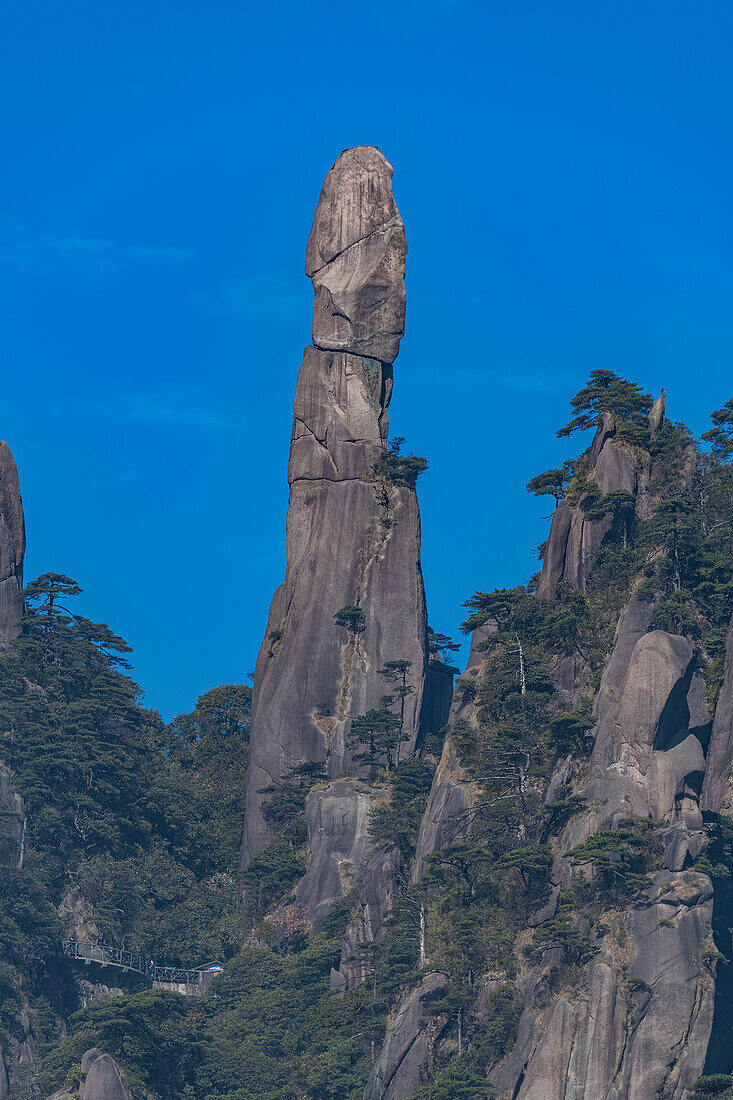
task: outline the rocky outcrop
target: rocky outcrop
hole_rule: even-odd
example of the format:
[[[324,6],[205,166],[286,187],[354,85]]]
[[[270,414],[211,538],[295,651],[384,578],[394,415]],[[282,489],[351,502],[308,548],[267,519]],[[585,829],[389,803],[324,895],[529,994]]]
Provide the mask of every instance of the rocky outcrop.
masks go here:
[[[586,779],[577,777],[573,791],[582,795],[587,808],[573,818],[558,836],[551,900],[536,922],[552,917],[560,890],[570,885],[576,872],[566,854],[597,830],[614,828],[627,818],[651,818],[664,845],[664,869],[655,875],[644,897],[612,919],[599,953],[584,967],[586,984],[548,1000],[542,994],[544,976],[558,961],[555,952],[547,952],[540,969],[527,975],[527,1003],[514,1050],[505,1063],[490,1073],[501,1097],[524,1100],[640,1100],[652,1095],[681,1100],[702,1069],[712,1023],[714,984],[712,925],[712,886],[708,877],[689,868],[705,844],[699,803],[710,723],[696,650],[687,638],[649,628],[653,606],[633,594],[619,619],[612,653],[605,668],[595,704],[595,742]]]
[[[554,513],[537,590],[538,599],[551,599],[555,596],[557,585],[561,580],[585,592],[588,579],[598,557],[601,547],[613,524],[612,514],[599,519],[589,519],[581,505],[562,501]],[[634,494],[638,486],[633,453],[615,439],[616,428],[612,417],[607,412],[598,427],[594,440],[587,454],[588,478],[596,483],[601,497],[618,490]]]
[[[716,707],[707,759],[707,764],[702,796],[702,809],[716,813],[733,814],[733,622],[728,631],[726,646],[723,683]]]
[[[590,796],[603,802],[602,816],[610,815],[611,822],[626,817],[651,817],[661,823],[673,813],[679,786],[686,776],[704,771],[704,755],[700,742],[694,734],[687,734],[690,716],[687,698],[695,668],[696,654],[688,639],[655,630],[642,636],[635,644],[616,703],[608,708],[596,727],[596,739],[591,761]]]
[[[652,405],[647,417],[647,421],[651,438],[654,439],[663,425],[665,413],[665,390],[662,388],[659,396]]]
[[[425,861],[429,855],[465,841],[470,833],[471,821],[471,808],[476,800],[477,790],[464,771],[453,739],[449,733],[445,739],[440,763],[433,779],[427,805],[421,821],[412,875],[412,882],[418,882],[425,868]]]
[[[368,819],[373,800],[377,792],[359,782],[344,780],[332,783],[326,789],[310,791],[306,801],[306,814],[310,860],[307,872],[298,885],[296,895],[298,904],[307,908],[312,928],[317,931],[332,905],[348,893],[365,869],[372,853],[368,837]]]
[[[112,1057],[95,1048],[86,1052],[82,1061],[82,1075],[84,1079],[81,1095],[82,1100],[130,1100],[130,1094],[123,1084],[118,1066]]]
[[[380,941],[384,933],[385,923],[392,912],[397,886],[400,863],[400,851],[393,844],[374,853],[365,869],[355,917],[350,921],[342,943],[341,961],[338,970],[332,968],[330,985],[332,993],[341,994],[357,987],[368,975],[368,966],[360,952],[362,945]]]
[[[392,387],[392,366],[404,325],[404,231],[391,192],[392,168],[377,149],[361,147],[344,152],[326,178],[309,239],[306,264],[315,286],[314,346],[306,348],[297,386],[289,468],[290,495],[287,522],[286,580],[275,594],[255,671],[247,800],[242,856],[243,866],[269,841],[259,793],[303,760],[323,761],[333,777],[354,770],[348,743],[351,719],[380,704],[386,686],[377,673],[387,660],[410,660],[409,682],[415,691],[405,700],[404,751],[410,752],[417,739],[427,657],[427,622],[420,559],[420,518],[415,490],[374,473],[387,436],[387,413]],[[346,606],[359,606],[364,619],[356,631],[335,624],[334,615]]]
[[[522,1017],[517,1044],[507,1062],[489,1072],[500,1100],[647,1100],[651,1097],[681,1100],[702,1071],[712,1020],[714,983],[710,964],[705,959],[706,948],[711,948],[712,888],[707,876],[688,871],[676,874],[664,870],[656,875],[645,898],[623,917],[623,926],[606,936],[601,953],[585,966],[585,985],[556,997],[546,1008],[530,1008]]]
[[[59,906],[59,914],[64,928],[65,938],[82,942],[93,943],[104,942],[94,917],[94,908],[78,887],[73,886],[68,889]]]
[[[423,1020],[424,1005],[427,998],[436,993],[445,983],[444,975],[432,973],[425,976],[416,990],[404,995],[388,1025],[387,1031],[380,1055],[371,1072],[363,1096],[363,1100],[403,1100],[411,1096],[420,1083],[421,1072],[427,1068],[430,1051],[429,1035]]]
[[[23,608],[20,594],[23,587],[23,565],[25,550],[25,531],[24,516],[17,469],[12,453],[7,443],[3,440],[0,444],[0,646],[5,646],[19,635]]]
[[[77,1094],[80,1100],[131,1100],[130,1094],[123,1083],[119,1069],[114,1059],[95,1047],[86,1051],[81,1060],[81,1086],[78,1094],[62,1090],[53,1094],[48,1100],[76,1100]]]
[[[444,740],[440,762],[433,778],[427,804],[421,822],[411,876],[412,884],[417,883],[424,872],[426,857],[467,839],[470,834],[472,821],[471,811],[479,791],[464,771],[454,736],[450,732],[457,723],[463,722],[475,728],[478,723],[474,700],[484,654],[481,646],[496,629],[496,624],[491,621],[473,630],[466,670],[456,685],[447,720],[448,732]]]

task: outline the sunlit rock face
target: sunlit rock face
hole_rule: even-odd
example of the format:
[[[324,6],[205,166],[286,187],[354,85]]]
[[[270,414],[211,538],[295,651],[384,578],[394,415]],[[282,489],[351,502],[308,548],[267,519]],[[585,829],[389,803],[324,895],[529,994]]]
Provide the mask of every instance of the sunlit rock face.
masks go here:
[[[244,867],[271,839],[262,814],[263,789],[303,761],[322,761],[332,777],[355,772],[348,745],[351,719],[378,705],[386,687],[377,673],[387,660],[410,660],[409,682],[414,691],[405,700],[403,753],[412,751],[418,735],[427,657],[427,621],[420,558],[420,516],[415,490],[374,476],[387,436],[394,361],[405,324],[404,264],[406,252],[404,228],[392,195],[392,168],[377,148],[360,147],[343,152],[325,179],[308,242],[306,269],[314,284],[313,346],[306,347],[297,383],[290,455],[285,581],[275,593],[255,672],[248,792],[242,855]],[[334,615],[343,607],[358,605],[363,611],[363,629],[355,633],[335,624]]]
[[[404,227],[392,194],[392,168],[377,148],[366,146],[345,150],[325,178],[306,250],[306,273],[312,280],[315,296],[313,318],[313,344],[319,348],[341,350],[391,363],[396,358],[404,331],[406,298],[404,283],[406,244]]]
[[[598,520],[588,519],[580,504],[572,505],[563,500],[554,513],[537,590],[538,598],[554,599],[558,583],[565,582],[583,591],[613,521],[610,515]],[[612,417],[607,412],[603,417],[587,455],[589,480],[595,481],[602,496],[618,490],[634,495],[637,491],[637,475],[632,451],[615,439],[616,426]]]

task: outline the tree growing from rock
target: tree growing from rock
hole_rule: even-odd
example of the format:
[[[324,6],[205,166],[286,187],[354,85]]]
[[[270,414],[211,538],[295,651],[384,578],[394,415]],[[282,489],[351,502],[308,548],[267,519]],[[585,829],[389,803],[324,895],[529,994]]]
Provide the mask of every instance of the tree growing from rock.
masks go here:
[[[401,738],[400,717],[386,707],[370,709],[364,714],[352,719],[350,732],[347,742],[350,749],[359,749],[351,754],[355,762],[368,765],[374,774],[380,766],[385,766],[389,769],[394,766],[396,759],[395,752]]]
[[[444,661],[447,652],[456,652],[460,650],[460,644],[454,643],[451,637],[443,633],[434,631],[428,625],[428,648],[430,656],[439,660]]]
[[[575,462],[567,459],[561,468],[553,468],[535,476],[526,485],[527,491],[537,496],[552,495],[557,507],[564,497],[566,489],[572,477]]]
[[[388,709],[395,701],[399,700],[399,736],[396,746],[396,763],[399,763],[400,744],[404,737],[404,723],[405,701],[409,695],[414,693],[415,688],[407,683],[407,675],[412,665],[411,661],[404,659],[386,661],[384,667],[378,670],[378,675],[388,683],[395,685],[391,694],[384,696],[382,701]]]
[[[585,386],[577,393],[570,403],[575,415],[566,425],[558,430],[557,435],[561,438],[569,436],[573,432],[590,428],[598,424],[603,414],[607,412],[613,416],[619,435],[629,435],[648,434],[646,418],[652,404],[652,396],[642,391],[641,387],[607,370],[593,370]]]
[[[414,489],[417,479],[428,467],[428,462],[426,458],[412,454],[403,455],[400,450],[405,441],[403,437],[396,437],[384,449],[383,453],[374,468],[374,472],[392,484],[406,486]]]
[[[337,626],[345,628],[351,633],[355,635],[363,632],[366,624],[364,611],[359,605],[346,605],[337,611],[334,615],[334,620]]]

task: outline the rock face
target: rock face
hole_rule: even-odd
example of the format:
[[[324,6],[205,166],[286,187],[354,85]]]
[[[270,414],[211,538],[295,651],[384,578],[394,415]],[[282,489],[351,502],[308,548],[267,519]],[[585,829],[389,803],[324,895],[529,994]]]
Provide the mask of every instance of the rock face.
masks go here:
[[[363,1100],[402,1100],[411,1096],[420,1083],[420,1074],[427,1066],[430,1047],[422,1017],[425,998],[442,987],[445,982],[444,976],[439,974],[427,974],[417,989],[403,997],[389,1026],[379,1057],[370,1074],[363,1096]]]
[[[339,994],[355,988],[368,977],[368,967],[358,950],[362,944],[378,942],[384,934],[385,923],[392,911],[400,862],[400,851],[393,845],[378,850],[369,861],[363,875],[356,916],[350,922],[343,940],[339,969],[331,972],[331,992]]]
[[[651,818],[664,842],[664,869],[655,875],[645,896],[620,915],[621,926],[605,936],[600,953],[584,966],[587,988],[570,996],[561,994],[540,1008],[543,977],[557,961],[549,951],[539,970],[530,976],[517,1044],[506,1062],[490,1072],[499,1097],[520,1100],[639,1100],[654,1096],[682,1100],[702,1069],[712,1024],[715,968],[705,961],[712,948],[713,891],[709,877],[689,869],[690,860],[704,848],[700,802],[709,724],[697,655],[688,638],[648,629],[653,607],[633,594],[619,620],[613,651],[602,678],[595,705],[596,737],[586,779],[575,783],[588,808],[574,817],[560,834],[553,873],[554,893],[537,922],[552,917],[560,890],[571,883],[575,872],[565,855],[595,831],[616,827],[625,817]]]
[[[472,817],[471,809],[476,799],[477,790],[464,771],[451,729],[460,721],[476,727],[478,721],[473,701],[476,684],[480,676],[483,654],[479,646],[496,630],[495,623],[488,623],[473,631],[466,671],[456,685],[447,720],[448,732],[444,740],[441,758],[433,779],[427,805],[421,821],[411,879],[413,883],[418,882],[424,870],[426,856],[466,840],[470,834]]]
[[[121,1079],[120,1073],[115,1061],[110,1055],[104,1054],[96,1048],[85,1053],[82,1063],[82,1076],[86,1072],[81,1095],[83,1100],[130,1100],[130,1096]]]
[[[665,390],[662,388],[659,396],[652,405],[648,415],[647,420],[651,437],[655,438],[664,423],[665,407]]]
[[[387,413],[392,387],[392,366],[404,325],[404,231],[391,191],[392,168],[377,149],[361,147],[344,152],[326,178],[309,239],[306,266],[315,286],[314,346],[306,348],[297,385],[289,467],[290,496],[287,521],[287,568],[285,582],[275,593],[255,672],[246,816],[242,852],[244,866],[270,839],[261,811],[262,790],[303,760],[323,761],[334,778],[353,769],[348,744],[351,719],[378,705],[386,687],[377,673],[387,660],[411,660],[409,682],[415,691],[406,699],[403,752],[410,752],[418,735],[427,657],[427,621],[420,561],[420,518],[415,489],[392,483],[372,473],[387,438]],[[359,633],[335,625],[334,616],[342,607],[360,606],[365,620]]]
[[[589,519],[579,504],[573,506],[563,500],[558,507],[553,518],[536,595],[542,599],[553,599],[558,582],[564,581],[585,592],[588,578],[596,561],[604,539],[611,529],[614,518],[609,515],[597,520]],[[606,412],[599,426],[588,454],[588,478],[596,483],[602,496],[615,491],[636,492],[637,482],[633,453],[614,439],[616,428],[612,417]]]
[[[80,1100],[131,1100],[130,1094],[122,1082],[120,1072],[114,1059],[96,1047],[84,1052],[81,1063],[81,1078],[82,1082],[79,1093]],[[63,1090],[54,1094],[48,1100],[74,1100],[75,1094]]]
[[[23,608],[20,594],[23,587],[23,564],[25,549],[25,531],[24,516],[17,469],[13,456],[6,442],[2,441],[0,445],[0,646],[5,646],[19,635]]]
[[[685,735],[689,725],[690,713],[687,698],[695,668],[696,655],[688,639],[654,630],[640,637],[633,648],[622,686],[613,705],[606,707],[596,728],[596,739],[591,761],[591,794],[605,804],[612,821],[625,817],[652,817],[657,823],[674,813],[676,794],[686,776],[699,772],[698,795],[705,765],[701,743],[694,734]]]
[[[639,1100],[662,1096],[667,1100],[682,1100],[702,1069],[712,1021],[714,981],[703,959],[703,948],[711,944],[712,890],[708,877],[691,872],[656,874],[646,898],[625,916],[625,931],[633,947],[628,964],[624,966],[610,936],[602,952],[586,966],[587,988],[574,996],[560,995],[546,1009],[528,1010],[522,1017],[517,1044],[506,1063],[489,1074],[501,1100]]]
[[[315,295],[313,318],[313,344],[318,348],[346,351],[385,362],[394,362],[404,330],[405,304],[404,273],[407,248],[403,224],[392,196],[392,168],[376,148],[356,147],[345,151],[330,170],[323,185],[306,251],[306,274],[312,279]]]
[[[440,762],[432,783],[427,805],[421,821],[412,876],[413,883],[419,881],[424,869],[427,856],[466,840],[470,832],[471,818],[471,807],[475,801],[476,791],[464,773],[456,747],[449,732],[446,737]]]
[[[312,928],[317,931],[332,904],[347,894],[368,863],[371,853],[367,834],[369,813],[375,793],[365,785],[349,779],[330,784],[325,790],[310,791],[306,801],[306,818],[308,830],[310,861],[307,872],[297,887],[297,902],[307,908]]]
[[[428,666],[420,722],[420,743],[428,735],[437,733],[443,729],[448,721],[453,694],[453,681],[459,670],[440,660],[431,659]]]

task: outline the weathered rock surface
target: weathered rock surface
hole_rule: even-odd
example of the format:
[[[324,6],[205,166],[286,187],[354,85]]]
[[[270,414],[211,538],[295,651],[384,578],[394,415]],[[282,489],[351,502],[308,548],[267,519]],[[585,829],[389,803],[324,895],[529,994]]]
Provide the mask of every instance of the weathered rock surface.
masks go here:
[[[81,1086],[78,1095],[81,1100],[131,1100],[130,1094],[124,1085],[117,1064],[113,1058],[95,1047],[84,1053],[81,1063]],[[77,1094],[62,1090],[53,1094],[48,1100],[75,1100]]]
[[[465,840],[470,833],[471,821],[471,809],[476,799],[476,789],[464,772],[456,747],[450,734],[446,736],[439,766],[433,779],[427,805],[421,821],[412,875],[412,882],[418,882],[424,870],[426,857]]]
[[[598,520],[590,520],[579,504],[573,506],[563,500],[557,508],[553,518],[536,595],[541,599],[553,599],[558,582],[564,581],[585,592],[588,579],[598,557],[603,541],[611,529],[613,520],[610,515]],[[614,439],[616,429],[612,417],[605,413],[588,453],[589,479],[594,480],[603,496],[615,491],[636,492],[637,481],[633,453]]]
[[[708,877],[687,868],[705,844],[699,801],[710,725],[697,653],[687,638],[648,629],[653,606],[632,595],[617,625],[613,651],[604,671],[595,704],[595,741],[586,780],[575,781],[574,790],[585,797],[587,809],[573,818],[560,834],[550,900],[537,921],[552,917],[560,890],[571,884],[575,871],[565,854],[597,830],[611,828],[627,817],[652,818],[665,845],[664,870],[656,874],[645,897],[623,914],[623,934],[606,934],[601,953],[586,965],[587,990],[554,997],[544,1009],[534,1008],[534,994],[542,986],[542,970],[528,974],[528,1003],[521,1021],[517,1043],[507,1061],[489,1074],[501,1097],[521,1100],[641,1100],[653,1096],[681,1100],[702,1069],[712,1023],[715,978],[704,958],[712,947],[712,886]],[[565,765],[559,770],[557,782],[567,781]],[[549,951],[544,968],[558,961]]]
[[[654,439],[663,425],[665,413],[665,391],[662,387],[659,397],[654,402],[648,414],[647,420],[651,438]]]
[[[440,761],[433,778],[427,805],[422,817],[411,875],[411,883],[418,882],[424,871],[426,857],[467,839],[471,833],[472,816],[471,809],[479,792],[464,771],[454,737],[450,732],[457,722],[463,722],[476,728],[478,721],[474,703],[475,686],[480,678],[483,656],[482,643],[496,631],[496,625],[492,620],[472,631],[470,649],[466,670],[455,686],[447,721],[448,731],[444,741]]]
[[[87,900],[77,886],[72,886],[67,891],[59,906],[59,915],[63,925],[66,938],[83,942],[104,942],[94,918],[94,912],[92,904]]]
[[[308,247],[307,267],[317,285],[315,330],[321,331],[324,306],[318,287],[341,294],[330,272],[336,265],[347,264],[349,275],[343,294],[355,294],[348,337],[334,341],[318,336],[319,348],[306,348],[297,386],[289,468],[290,495],[287,522],[286,582],[275,593],[255,672],[247,801],[242,856],[244,866],[269,840],[258,793],[303,760],[324,761],[332,777],[354,770],[348,746],[351,719],[380,704],[386,685],[377,673],[387,660],[411,660],[409,683],[415,690],[405,701],[403,753],[412,751],[418,735],[427,658],[427,621],[420,558],[420,518],[415,490],[374,477],[373,468],[383,451],[392,383],[392,367],[404,321],[403,268],[391,263],[389,288],[377,282],[382,304],[377,310],[368,292],[371,268],[361,260],[363,247],[403,229],[391,193],[391,168],[377,150],[365,147],[345,152],[329,174],[320,199]],[[356,634],[334,624],[335,612],[350,604],[362,607],[364,628]],[[389,256],[405,256],[390,246]]]
[[[412,1095],[420,1082],[420,1074],[427,1066],[430,1049],[428,1036],[423,1021],[424,1000],[442,987],[445,981],[444,975],[427,973],[415,991],[407,994],[402,998],[389,1024],[380,1055],[371,1072],[363,1095],[365,1100],[404,1100]]]
[[[727,635],[724,671],[724,680],[716,707],[707,759],[707,765],[702,794],[702,810],[728,814],[733,812],[733,622]]]
[[[404,328],[405,303],[404,274],[407,248],[403,224],[392,196],[392,168],[377,148],[363,146],[345,150],[330,170],[323,185],[306,251],[306,273],[312,279],[315,295],[313,319],[313,343],[316,347],[350,352],[390,363],[396,358]]]
[[[368,835],[368,818],[375,792],[363,784],[348,779],[331,783],[326,789],[310,791],[306,800],[306,815],[310,855],[308,870],[298,885],[296,894],[298,903],[306,907],[313,929],[317,931],[333,903],[347,894],[368,863],[371,853]]]
[[[23,610],[20,594],[23,587],[23,565],[25,549],[25,531],[24,516],[17,469],[13,456],[6,442],[2,441],[0,445],[0,646],[4,646],[18,636]]]
[[[633,946],[628,962],[608,935],[602,953],[585,966],[587,989],[555,998],[546,1010],[527,1010],[522,1017],[517,1044],[505,1063],[489,1072],[501,1100],[643,1100],[653,1097],[681,1100],[702,1070],[712,1019],[714,981],[702,956],[711,943],[712,887],[707,876],[688,871],[676,874],[665,871],[656,874],[646,898],[625,915],[625,930]]]
[[[116,1062],[110,1055],[101,1053],[96,1047],[85,1054],[82,1063],[82,1075],[86,1073],[81,1094],[82,1100],[130,1100],[130,1095],[123,1083]]]
[[[331,972],[331,990],[335,993],[343,993],[354,988],[366,979],[368,968],[359,951],[360,945],[380,941],[384,933],[385,923],[392,911],[400,862],[400,852],[393,844],[376,852],[371,858],[364,872],[356,916],[349,924],[343,940],[339,969]]]
[[[645,817],[650,814],[659,823],[673,812],[675,795],[680,781],[691,772],[704,770],[704,757],[700,743],[694,735],[686,738],[677,735],[687,730],[690,716],[687,698],[696,662],[695,650],[687,639],[660,631],[654,631],[641,636],[634,646],[621,690],[615,706],[609,708],[596,727],[596,740],[591,760],[591,795],[602,800],[612,820],[627,816]]]

